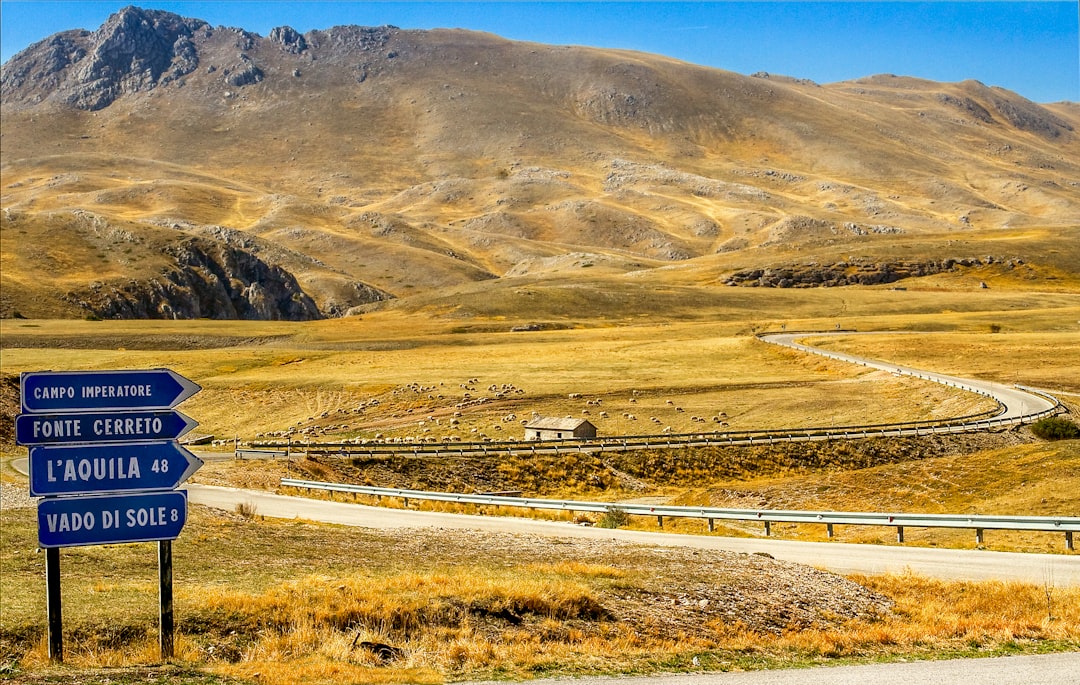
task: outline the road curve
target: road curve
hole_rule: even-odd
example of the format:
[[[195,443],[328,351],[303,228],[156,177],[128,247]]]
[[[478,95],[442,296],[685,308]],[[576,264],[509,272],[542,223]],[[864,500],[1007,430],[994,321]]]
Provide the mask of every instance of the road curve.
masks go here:
[[[1080,683],[1080,652],[1054,654],[908,662],[847,666],[824,666],[811,668],[729,673],[704,673],[631,677],[611,677],[576,679],[549,679],[529,681],[530,685],[833,685],[943,685],[958,683],[973,685],[1063,685]],[[494,683],[473,683],[461,685],[498,685]]]
[[[885,574],[911,571],[925,576],[944,579],[1017,581],[1041,584],[1050,580],[1057,586],[1080,586],[1080,555],[1014,553],[974,550],[935,549],[893,546],[694,535],[586,527],[565,523],[523,518],[467,515],[394,509],[279,495],[264,491],[191,484],[188,488],[190,502],[232,511],[239,503],[252,504],[259,515],[289,519],[297,518],[328,523],[378,529],[445,528],[528,533],[568,538],[591,539],[615,539],[658,546],[724,550],[747,553],[767,553],[778,559],[824,568],[837,573]]]
[[[1052,400],[1022,388],[988,381],[967,379],[921,370],[892,363],[864,358],[849,354],[827,350],[796,342],[799,338],[842,335],[848,336],[881,334],[873,332],[849,332],[767,334],[759,337],[762,341],[817,355],[898,374],[911,376],[979,393],[996,399],[1005,407],[1005,411],[995,418],[1001,421],[1012,422],[1037,416],[1053,410],[1058,404]]]

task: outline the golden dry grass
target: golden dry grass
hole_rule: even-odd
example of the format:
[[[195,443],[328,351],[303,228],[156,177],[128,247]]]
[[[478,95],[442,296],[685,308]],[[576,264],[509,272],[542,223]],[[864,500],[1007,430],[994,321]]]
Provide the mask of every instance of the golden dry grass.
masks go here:
[[[510,384],[526,392],[462,410],[460,437],[483,433],[493,439],[520,437],[520,428],[501,419],[511,413],[586,416],[608,435],[701,430],[690,418],[727,414],[733,430],[909,420],[981,410],[982,400],[932,384],[865,373],[853,366],[780,350],[738,333],[747,323],[638,325],[531,333],[453,332],[448,321],[389,312],[353,320],[305,324],[78,322],[1,321],[4,373],[49,368],[86,369],[163,366],[176,369],[205,388],[182,409],[202,422],[205,430],[227,439],[301,426],[351,425],[337,436],[424,435],[418,422],[456,410],[466,391],[459,386],[474,377],[472,397],[491,396],[486,386]],[[1080,345],[1074,331],[1056,329],[1080,310],[1066,307],[1011,316],[1009,327],[1032,330],[991,334],[982,322],[1002,318],[992,313],[938,315],[934,325],[959,329],[949,333],[831,339],[824,344],[932,370],[1076,391],[1069,379],[1080,378]],[[860,330],[897,327],[902,317],[886,314],[850,319]],[[790,320],[788,328],[830,328],[831,319]],[[341,417],[374,397],[383,408]],[[446,425],[425,424],[431,438],[451,435]],[[602,397],[608,406],[589,408],[586,401]],[[413,383],[432,388],[423,392],[405,391]],[[920,329],[920,316],[912,316],[908,317],[910,328]],[[581,402],[567,399],[574,392],[583,394]]]
[[[776,317],[795,295],[753,294],[747,302],[770,305],[763,311],[714,323],[677,321],[606,326],[593,319],[580,328],[511,335],[498,320],[453,321],[395,310],[337,322],[299,323],[1,321],[3,373],[42,368],[174,367],[206,388],[181,408],[221,437],[333,421],[318,416],[380,397],[355,431],[416,431],[416,421],[460,401],[460,382],[511,383],[528,391],[517,403],[463,410],[462,426],[488,430],[512,407],[560,415],[585,408],[567,397],[572,391],[599,398],[613,415],[633,407],[641,419],[655,415],[674,424],[686,415],[724,409],[736,428],[867,420],[867,399],[892,407],[886,417],[915,418],[980,409],[980,400],[933,386],[881,375],[760,344],[746,333],[787,323],[789,328],[830,329],[835,316]],[[626,569],[577,560],[516,562],[512,576],[443,567],[362,576],[343,563],[312,552],[288,561],[277,557],[291,530],[281,527],[279,538],[248,551],[260,566],[246,583],[193,584],[183,591],[182,606],[242,624],[277,617],[242,642],[181,635],[177,651],[183,661],[241,680],[434,682],[451,677],[683,669],[695,654],[712,669],[848,658],[865,659],[1077,648],[1077,617],[1067,609],[1050,621],[1042,588],[970,584],[942,585],[914,579],[859,579],[897,602],[898,613],[890,619],[772,637],[725,623],[708,639],[648,636],[619,629],[587,629],[565,619],[566,607],[586,607],[603,587],[638,582]],[[1074,506],[1075,446],[1060,444],[938,458],[847,473],[829,470],[728,481],[705,490],[676,484],[688,465],[668,464],[675,480],[652,494],[698,502],[722,489],[724,496],[763,498],[774,506],[875,509],[907,503],[927,510],[988,509],[1037,514]],[[1047,296],[1050,307],[1018,313],[1027,295],[1000,294],[991,308],[962,293],[928,296],[912,311],[881,293],[847,294],[847,310],[857,328],[924,329],[934,333],[827,339],[823,344],[925,368],[1069,390],[1078,368],[1076,335],[1062,322],[1079,312],[1071,295]],[[510,630],[495,638],[477,625],[428,627],[406,641],[405,662],[385,666],[351,647],[360,630],[342,630],[363,606],[369,619],[359,640],[384,641],[394,620],[416,626],[419,608],[486,605],[493,606],[539,606],[536,632]],[[71,662],[87,666],[151,661],[155,652],[152,634],[114,637],[95,628],[86,641],[72,643]],[[145,596],[153,591],[153,574],[129,582],[110,575],[87,581],[86,610],[135,605],[132,616],[146,615]],[[198,476],[271,488],[286,467],[281,462],[260,469],[243,463],[209,467]],[[1060,551],[1060,542],[987,531],[988,547]],[[969,534],[907,532],[914,544],[971,546]],[[405,389],[415,382],[444,386],[442,404]],[[222,544],[220,529],[188,530],[193,544]],[[955,611],[918,609],[934,593],[947,595]],[[44,670],[44,649],[39,643],[22,662],[30,671]],[[112,551],[87,549],[72,553],[91,566],[108,558]],[[823,530],[775,528],[781,537],[821,538]],[[573,472],[544,471],[554,489]],[[1065,605],[1076,603],[1075,593],[1058,588],[1053,595]],[[632,422],[611,422],[607,433],[637,430]],[[811,314],[823,305],[805,301],[793,313]],[[17,562],[20,573],[35,573],[30,556]],[[5,591],[6,611],[33,612],[31,605],[14,607]],[[862,539],[863,531],[840,529],[841,539]],[[689,531],[691,524],[665,522],[668,529]],[[990,333],[994,321],[1007,321],[1006,331]],[[209,656],[209,645],[228,652]]]

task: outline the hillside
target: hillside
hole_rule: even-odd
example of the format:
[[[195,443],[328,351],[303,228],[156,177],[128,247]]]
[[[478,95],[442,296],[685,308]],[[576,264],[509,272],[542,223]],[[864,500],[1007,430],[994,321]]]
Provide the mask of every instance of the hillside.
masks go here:
[[[301,34],[282,26],[265,37],[159,11],[124,8],[95,31],[71,30],[34,44],[2,66],[2,207],[0,316],[311,319],[388,306],[468,308],[526,284],[557,281],[629,299],[674,283],[695,288],[872,286],[975,267],[1018,288],[1076,287],[1080,250],[1074,236],[1080,211],[1080,105],[1038,105],[1010,92],[973,82],[945,84],[885,75],[827,86],[764,74],[746,76],[639,53],[523,43],[468,31],[338,27]]]

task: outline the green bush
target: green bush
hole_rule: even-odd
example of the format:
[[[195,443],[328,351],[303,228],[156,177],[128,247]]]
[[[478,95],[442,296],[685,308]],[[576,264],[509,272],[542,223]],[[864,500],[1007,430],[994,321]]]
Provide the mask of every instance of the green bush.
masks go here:
[[[608,508],[599,521],[597,525],[602,528],[609,529],[616,529],[628,524],[630,518],[626,511],[616,506],[613,506]]]
[[[1048,440],[1076,439],[1080,437],[1080,427],[1068,419],[1061,417],[1045,417],[1032,425],[1032,431],[1037,437]]]

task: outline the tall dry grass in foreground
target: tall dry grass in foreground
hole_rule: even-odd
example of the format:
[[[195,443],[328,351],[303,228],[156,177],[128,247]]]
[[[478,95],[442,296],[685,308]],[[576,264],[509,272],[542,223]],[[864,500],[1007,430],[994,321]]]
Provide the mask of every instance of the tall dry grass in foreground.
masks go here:
[[[968,656],[1080,648],[1080,588],[1055,587],[1050,571],[1044,584],[944,582],[911,575],[859,576],[853,580],[893,600],[893,612],[875,619],[852,619],[829,629],[790,630],[781,634],[751,631],[740,620],[713,620],[707,637],[656,634],[647,623],[614,619],[605,609],[605,600],[628,582],[621,571],[604,565],[563,563],[525,567],[518,574],[406,573],[390,577],[346,577],[313,576],[280,584],[261,593],[202,587],[184,591],[182,601],[188,607],[177,645],[177,659],[223,676],[266,683],[440,682],[449,679],[616,672],[628,673],[672,669],[693,670],[693,656],[706,669],[726,670],[815,663],[833,659],[858,660]],[[93,667],[155,661],[156,641],[148,638],[117,648],[89,648],[76,642],[68,649],[68,664]],[[30,670],[45,665],[44,643],[25,657],[22,665]],[[393,654],[380,653],[369,644],[391,646]]]
[[[813,656],[832,657],[906,653],[930,657],[936,654],[965,654],[1017,650],[1046,641],[1067,642],[1080,647],[1080,587],[1063,588],[1053,585],[1052,573],[1048,572],[1046,584],[1040,585],[1011,582],[989,582],[973,583],[938,581],[909,574],[882,576],[852,576],[856,582],[892,598],[896,602],[894,615],[879,622],[868,623],[856,620],[837,630],[792,633],[781,637],[776,644]]]

